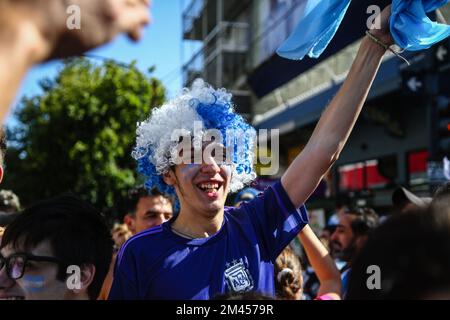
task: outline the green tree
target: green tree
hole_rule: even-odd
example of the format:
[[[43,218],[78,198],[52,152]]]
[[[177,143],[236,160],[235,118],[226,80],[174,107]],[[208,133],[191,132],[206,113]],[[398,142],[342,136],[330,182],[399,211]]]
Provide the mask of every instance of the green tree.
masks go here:
[[[137,124],[148,116],[151,108],[163,104],[166,90],[158,80],[139,71],[134,64],[123,66],[111,61],[98,65],[84,59],[77,59],[65,63],[64,67],[56,78],[41,81],[42,94],[22,101],[15,114],[18,124],[8,130],[8,147],[6,175],[3,187],[14,190],[25,205],[65,192],[71,191],[94,204],[98,208],[107,212],[125,195],[128,189],[138,183],[135,162],[130,155],[136,138],[135,132]]]

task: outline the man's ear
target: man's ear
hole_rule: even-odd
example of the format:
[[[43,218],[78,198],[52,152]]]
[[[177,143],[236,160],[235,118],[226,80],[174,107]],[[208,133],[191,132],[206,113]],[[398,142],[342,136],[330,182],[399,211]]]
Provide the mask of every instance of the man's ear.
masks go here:
[[[163,179],[166,184],[171,186],[175,186],[177,181],[176,178],[175,173],[173,169],[171,169],[163,175]]]
[[[136,228],[135,225],[135,217],[134,217],[129,214],[126,214],[124,218],[124,222],[127,226],[129,230],[133,233],[134,233]]]
[[[88,292],[89,287],[93,281],[96,271],[96,267],[92,264],[86,264],[81,267],[80,284],[80,289],[73,289],[74,294],[78,294],[82,292]]]
[[[0,166],[0,184],[2,182],[4,170],[3,171],[3,166]]]

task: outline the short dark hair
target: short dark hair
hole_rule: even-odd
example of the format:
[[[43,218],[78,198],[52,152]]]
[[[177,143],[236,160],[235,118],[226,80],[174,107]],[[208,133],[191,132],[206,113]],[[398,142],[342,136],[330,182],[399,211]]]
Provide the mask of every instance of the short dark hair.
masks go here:
[[[127,197],[125,203],[125,210],[126,214],[133,216],[135,216],[137,208],[138,203],[140,199],[149,196],[149,192],[143,186],[139,186],[132,189],[128,192]]]
[[[88,289],[88,293],[91,300],[97,299],[104,280],[109,270],[112,257],[113,243],[110,233],[103,216],[97,209],[73,195],[67,194],[49,200],[43,201],[26,209],[7,227],[2,240],[1,247],[9,245],[16,249],[31,250],[44,241],[49,241],[55,257],[63,261],[58,272],[57,279],[63,282],[67,275],[66,271],[68,266],[75,265],[81,266],[91,264],[95,266],[95,273],[94,278]]]
[[[7,148],[7,142],[6,133],[3,125],[0,125],[0,166],[3,166],[4,164],[5,157]]]
[[[351,223],[351,227],[354,234],[358,236],[368,235],[379,226],[379,217],[377,213],[373,209],[365,207],[363,208],[354,207],[347,210],[346,213],[351,215],[356,216]]]
[[[135,216],[137,208],[138,203],[141,198],[156,196],[161,196],[165,197],[159,190],[155,188],[150,191],[150,192],[143,186],[139,186],[132,189],[128,192],[127,198],[125,202],[125,210],[126,214],[133,216]]]
[[[431,208],[408,212],[407,214],[392,216],[370,235],[363,249],[353,263],[350,276],[347,298],[360,300],[377,299],[419,299],[424,298],[429,294],[438,293],[450,289],[450,239],[450,213],[445,211],[437,211]],[[367,269],[370,265],[380,267],[382,281],[380,290],[370,290],[367,286]]]

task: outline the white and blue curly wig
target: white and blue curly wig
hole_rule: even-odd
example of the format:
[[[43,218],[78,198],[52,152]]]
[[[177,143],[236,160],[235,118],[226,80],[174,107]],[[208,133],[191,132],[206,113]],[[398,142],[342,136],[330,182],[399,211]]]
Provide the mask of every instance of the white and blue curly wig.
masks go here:
[[[146,177],[145,187],[149,190],[155,189],[169,196],[175,197],[175,189],[164,182],[163,175],[171,169],[176,163],[175,158],[178,152],[177,147],[180,142],[172,140],[172,132],[182,130],[195,139],[202,139],[203,131],[194,130],[194,123],[201,122],[205,130],[212,129],[220,131],[225,147],[235,151],[232,158],[233,168],[230,186],[230,192],[236,192],[253,181],[257,177],[254,168],[254,150],[256,139],[256,133],[253,127],[246,123],[242,117],[234,112],[232,101],[232,94],[223,89],[216,90],[202,80],[197,78],[190,88],[185,88],[179,96],[160,107],[153,110],[149,118],[138,125],[136,146],[132,154],[138,163],[138,171]],[[226,133],[231,131],[239,134],[230,140]]]

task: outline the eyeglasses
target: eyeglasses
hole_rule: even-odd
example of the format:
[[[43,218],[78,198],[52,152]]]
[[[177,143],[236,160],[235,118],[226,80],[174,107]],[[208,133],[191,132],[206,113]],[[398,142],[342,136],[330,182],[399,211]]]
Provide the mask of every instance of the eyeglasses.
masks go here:
[[[31,254],[25,253],[17,253],[5,258],[0,253],[0,272],[6,266],[6,271],[9,278],[13,280],[17,280],[23,277],[25,272],[25,268],[29,261],[46,262],[61,264],[61,260],[54,257],[40,256],[36,256]]]

